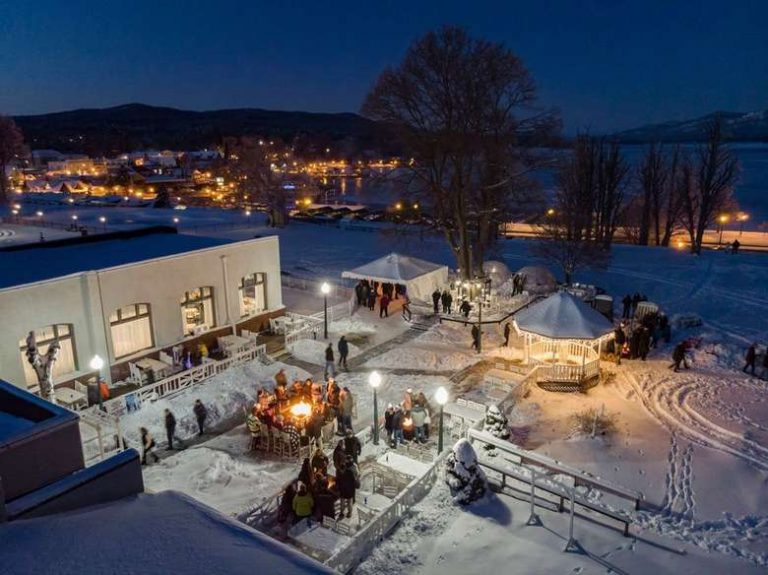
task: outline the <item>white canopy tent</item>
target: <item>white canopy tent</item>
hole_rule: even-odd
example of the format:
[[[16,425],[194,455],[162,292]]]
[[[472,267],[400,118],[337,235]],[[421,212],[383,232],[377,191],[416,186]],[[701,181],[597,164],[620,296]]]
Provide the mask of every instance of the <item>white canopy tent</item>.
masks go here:
[[[437,289],[442,289],[448,282],[448,267],[412,257],[392,253],[351,270],[341,272],[342,278],[364,279],[405,285],[410,298],[430,302],[432,293]]]

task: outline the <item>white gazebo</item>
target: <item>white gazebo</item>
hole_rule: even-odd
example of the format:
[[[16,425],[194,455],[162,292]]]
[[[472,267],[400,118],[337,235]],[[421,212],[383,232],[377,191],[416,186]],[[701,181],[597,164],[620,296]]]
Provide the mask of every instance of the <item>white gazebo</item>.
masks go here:
[[[341,272],[342,278],[363,279],[405,285],[410,298],[430,302],[432,293],[437,289],[443,289],[448,282],[448,267],[416,258],[395,253],[390,254],[353,269]]]
[[[603,343],[613,338],[615,328],[608,319],[578,298],[563,290],[516,314],[513,321],[516,331],[524,337],[525,361],[529,364],[541,366],[538,382],[545,383],[542,387],[567,390],[582,389],[599,376],[599,360]]]

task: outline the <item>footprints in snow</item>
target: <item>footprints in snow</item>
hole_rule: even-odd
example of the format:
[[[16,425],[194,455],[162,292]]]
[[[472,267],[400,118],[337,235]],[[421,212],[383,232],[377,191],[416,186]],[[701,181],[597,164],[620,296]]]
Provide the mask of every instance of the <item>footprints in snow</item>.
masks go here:
[[[693,447],[692,443],[687,443],[682,452],[675,433],[672,433],[670,441],[670,450],[668,456],[668,469],[665,479],[665,494],[662,504],[662,512],[666,514],[676,513],[685,518],[692,519],[695,513],[695,502],[692,483],[693,479],[692,465]]]

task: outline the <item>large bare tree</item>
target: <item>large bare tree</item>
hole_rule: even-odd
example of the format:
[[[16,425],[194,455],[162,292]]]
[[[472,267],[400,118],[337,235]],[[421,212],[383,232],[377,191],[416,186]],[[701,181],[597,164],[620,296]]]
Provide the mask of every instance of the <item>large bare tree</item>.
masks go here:
[[[682,195],[684,224],[689,234],[691,243],[691,252],[698,254],[701,250],[705,230],[714,223],[719,213],[730,208],[732,204],[732,193],[739,174],[739,165],[737,159],[723,142],[721,124],[718,118],[712,122],[708,128],[707,141],[699,145],[689,164],[684,167],[684,175],[679,189]]]
[[[7,116],[0,115],[0,206],[9,202],[9,180],[7,176],[6,171],[11,162],[23,152],[23,137],[20,130],[13,120],[13,119]]]
[[[266,209],[270,225],[277,227],[282,227],[288,224],[287,210],[285,203],[285,195],[282,185],[282,178],[277,175],[272,168],[265,148],[258,138],[244,137],[226,139],[226,150],[225,159],[228,172],[237,181],[240,192],[246,197],[248,202],[262,203]]]
[[[536,91],[532,77],[519,58],[503,45],[473,38],[463,28],[445,27],[439,31],[428,33],[411,46],[400,64],[382,72],[362,105],[363,114],[394,129],[414,160],[408,167],[412,189],[425,196],[465,278],[482,274],[482,262],[496,240],[499,225],[510,216],[516,198],[534,187],[529,175],[538,160],[529,150],[559,129],[559,119],[554,112],[535,109]]]

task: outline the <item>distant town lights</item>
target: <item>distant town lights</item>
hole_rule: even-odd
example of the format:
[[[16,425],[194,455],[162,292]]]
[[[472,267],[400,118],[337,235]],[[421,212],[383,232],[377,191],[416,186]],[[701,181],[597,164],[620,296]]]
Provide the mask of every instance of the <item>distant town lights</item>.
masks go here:
[[[78,216],[76,215],[72,215],[71,218],[73,221],[77,221],[78,220]]]
[[[101,217],[100,215],[99,220],[101,223],[105,223],[106,221],[106,217],[102,216]]]
[[[41,217],[45,214],[41,211],[37,211],[36,214],[36,216]]]
[[[179,223],[179,219],[178,217],[174,217],[173,219],[173,223]]]

